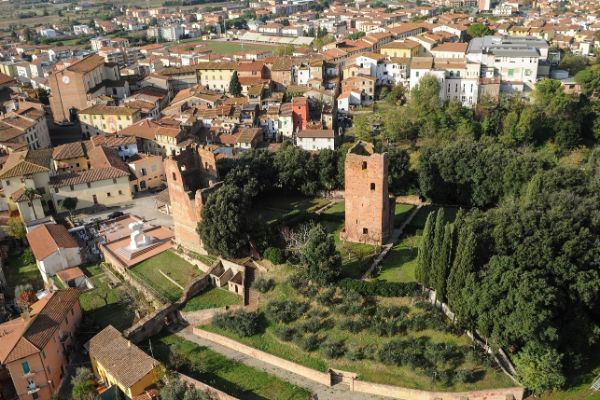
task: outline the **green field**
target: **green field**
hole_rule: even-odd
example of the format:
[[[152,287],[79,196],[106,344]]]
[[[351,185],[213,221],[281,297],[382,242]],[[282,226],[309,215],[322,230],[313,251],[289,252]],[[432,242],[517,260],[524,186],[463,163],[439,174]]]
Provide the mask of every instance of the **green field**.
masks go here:
[[[321,327],[317,333],[321,340],[338,340],[343,342],[346,349],[354,349],[372,346],[378,348],[392,340],[400,338],[414,338],[423,337],[431,343],[447,344],[458,346],[462,352],[470,353],[471,343],[466,335],[457,335],[446,329],[433,329],[429,327],[418,330],[409,330],[405,333],[399,333],[392,336],[379,335],[366,327],[358,332],[353,333],[339,325],[341,321],[348,318],[367,318],[360,313],[349,315],[339,312],[333,307],[325,307],[317,303],[314,295],[310,298],[304,297],[288,285],[285,278],[293,270],[284,267],[269,276],[277,281],[275,289],[263,295],[262,310],[272,300],[290,300],[309,303],[310,309],[296,321],[286,324],[268,321],[264,332],[250,337],[242,337],[230,331],[224,330],[213,325],[205,325],[200,328],[223,335],[250,346],[320,371],[326,371],[329,367],[357,373],[362,380],[385,384],[399,385],[413,388],[428,389],[468,390],[512,386],[511,382],[500,372],[494,369],[485,367],[474,359],[467,357],[462,361],[458,368],[472,371],[477,378],[474,382],[449,385],[434,382],[421,371],[405,366],[390,365],[371,359],[352,360],[344,355],[339,358],[328,358],[323,346],[319,345],[314,351],[306,351],[299,347],[294,340],[284,341],[274,334],[278,329],[285,326],[293,328],[297,332],[304,332],[302,326],[314,315],[326,315],[320,319]],[[401,307],[409,312],[405,318],[419,318],[430,312],[423,308],[416,298],[382,298],[377,300],[380,305]],[[445,326],[444,317],[436,313],[434,317],[438,325]]]
[[[417,230],[421,230],[424,226],[427,218],[430,212],[437,211],[442,206],[434,205],[428,205],[422,207],[417,213],[408,226],[409,227]],[[445,213],[445,219],[449,222],[453,222],[455,218],[458,211],[458,207],[444,207]]]
[[[306,213],[312,213],[321,207],[327,204],[327,200],[319,198],[313,198],[301,196],[285,195],[270,195],[256,200],[256,205],[252,212],[254,217],[270,223],[287,219]]]
[[[83,310],[87,325],[95,331],[99,331],[108,325],[112,325],[119,330],[124,330],[130,327],[135,321],[135,311],[136,305],[127,288],[123,285],[111,288],[109,278],[106,274],[98,265],[80,267],[96,288],[83,292],[80,296],[80,302]]]
[[[381,271],[377,279],[395,282],[410,282],[415,281],[415,276],[416,260],[418,251],[418,247],[421,236],[414,235],[405,237],[392,248],[384,259],[381,264]]]
[[[173,335],[163,335],[152,340],[154,354],[159,360],[168,363],[171,358],[169,354],[173,352],[183,357],[185,361],[184,365],[178,369],[183,373],[225,392],[240,399],[259,400],[305,400],[310,395],[308,391],[280,379],[272,375],[227,358],[207,348]]]
[[[213,287],[188,301],[182,310],[183,311],[195,311],[207,309],[225,307],[225,306],[241,304],[242,297],[222,288],[215,288]]]
[[[395,209],[394,222],[394,226],[399,228],[406,219],[410,213],[415,207],[415,206],[408,204],[396,203]]]
[[[165,251],[145,261],[130,269],[131,273],[156,292],[161,296],[172,302],[177,301],[181,296],[184,290],[167,279],[161,272],[168,276],[182,287],[185,287],[189,282],[203,274],[196,266],[189,263],[171,251]]]
[[[13,255],[9,257],[7,264],[4,268],[4,272],[7,281],[7,285],[12,295],[16,286],[26,284],[31,284],[34,290],[40,290],[44,288],[44,283],[36,263],[28,263],[22,255]]]

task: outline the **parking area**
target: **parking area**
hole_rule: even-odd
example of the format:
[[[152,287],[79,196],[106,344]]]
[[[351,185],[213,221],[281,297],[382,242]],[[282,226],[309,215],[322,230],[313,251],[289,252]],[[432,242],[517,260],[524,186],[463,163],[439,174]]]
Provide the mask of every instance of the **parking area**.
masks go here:
[[[146,193],[140,194],[130,202],[117,206],[108,208],[98,211],[84,210],[78,215],[85,223],[100,219],[106,219],[108,215],[116,211],[120,211],[126,214],[132,214],[142,218],[146,221],[153,225],[162,226],[172,228],[173,226],[173,221],[171,216],[159,211],[156,200],[157,194],[153,193]]]

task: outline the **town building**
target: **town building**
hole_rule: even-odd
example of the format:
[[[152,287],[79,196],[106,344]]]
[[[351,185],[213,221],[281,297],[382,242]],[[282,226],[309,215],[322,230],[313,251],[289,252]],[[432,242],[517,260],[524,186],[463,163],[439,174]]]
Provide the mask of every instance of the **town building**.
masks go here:
[[[80,248],[76,240],[70,234],[64,226],[60,224],[41,224],[31,229],[27,234],[27,239],[31,247],[33,253],[36,259],[36,263],[43,279],[48,284],[51,277],[55,275],[60,271],[81,265],[82,263]]]
[[[98,97],[107,96],[122,99],[130,94],[128,82],[121,79],[118,64],[105,63],[104,58],[96,54],[94,54],[72,63],[64,61],[56,65],[47,78],[51,89],[51,94],[49,98],[54,121],[73,121],[77,119],[78,112],[93,105]]]
[[[141,109],[124,106],[94,105],[79,112],[79,116],[84,137],[89,138],[98,135],[116,133],[138,122],[141,118]]]
[[[0,349],[0,364],[9,372],[18,400],[50,400],[61,385],[63,377],[67,376],[67,370],[73,350],[74,337],[81,320],[82,312],[79,300],[79,291],[72,288],[53,292],[33,304],[22,313],[21,317],[0,324],[0,330],[3,334]]]
[[[109,325],[93,337],[88,343],[89,355],[93,371],[98,380],[106,387],[116,386],[128,399],[143,398],[138,396],[145,395],[148,390],[160,380],[160,363],[128,340],[113,326]]]

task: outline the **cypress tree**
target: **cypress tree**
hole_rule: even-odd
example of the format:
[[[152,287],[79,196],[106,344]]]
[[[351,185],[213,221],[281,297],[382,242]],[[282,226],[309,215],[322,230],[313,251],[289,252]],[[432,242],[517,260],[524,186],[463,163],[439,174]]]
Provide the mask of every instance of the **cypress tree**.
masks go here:
[[[237,72],[234,71],[231,77],[229,87],[229,93],[234,96],[240,96],[242,93],[242,87],[239,80]]]
[[[434,231],[433,248],[429,270],[430,270],[429,285],[436,290],[437,298],[439,298],[439,294],[437,292],[438,283],[442,281],[443,277],[443,272],[445,261],[443,258],[443,247],[445,223],[444,208],[439,208],[437,212]]]
[[[447,294],[449,305],[460,323],[470,325],[469,321],[472,321],[473,314],[468,305],[469,301],[469,294],[465,289],[468,281],[471,282],[474,278],[474,268],[476,245],[476,241],[474,233],[467,226],[463,226],[460,232],[454,261],[448,277]]]
[[[436,291],[438,300],[444,302],[447,300],[447,281],[453,254],[454,230],[454,225],[449,223],[445,225],[441,251],[438,260],[437,273],[436,280],[433,285]]]
[[[433,229],[435,222],[435,216],[433,212],[430,212],[426,220],[418,251],[417,264],[415,273],[417,281],[424,286],[429,286],[429,277],[433,244]]]

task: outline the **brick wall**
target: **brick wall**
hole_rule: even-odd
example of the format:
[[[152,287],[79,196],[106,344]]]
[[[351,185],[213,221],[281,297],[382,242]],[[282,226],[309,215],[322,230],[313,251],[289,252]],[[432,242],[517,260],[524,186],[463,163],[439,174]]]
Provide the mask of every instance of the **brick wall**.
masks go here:
[[[202,382],[185,375],[178,373],[180,380],[197,389],[209,394],[211,400],[238,400],[238,398],[231,396]]]
[[[372,145],[360,142],[348,151],[345,162],[345,228],[341,238],[348,241],[364,243],[381,244],[385,243],[390,233],[390,202],[388,190],[388,158],[386,153],[380,154],[374,153],[368,154],[372,149]]]
[[[355,374],[337,370],[331,370],[327,373],[320,372],[242,344],[236,341],[220,335],[197,328],[193,328],[193,334],[239,352],[245,355],[286,370],[326,386],[332,386],[332,376],[342,377],[343,382],[348,383],[350,390],[380,396],[384,396],[406,400],[523,400],[524,388],[516,387],[466,392],[434,392],[366,382],[344,376],[354,377]]]

